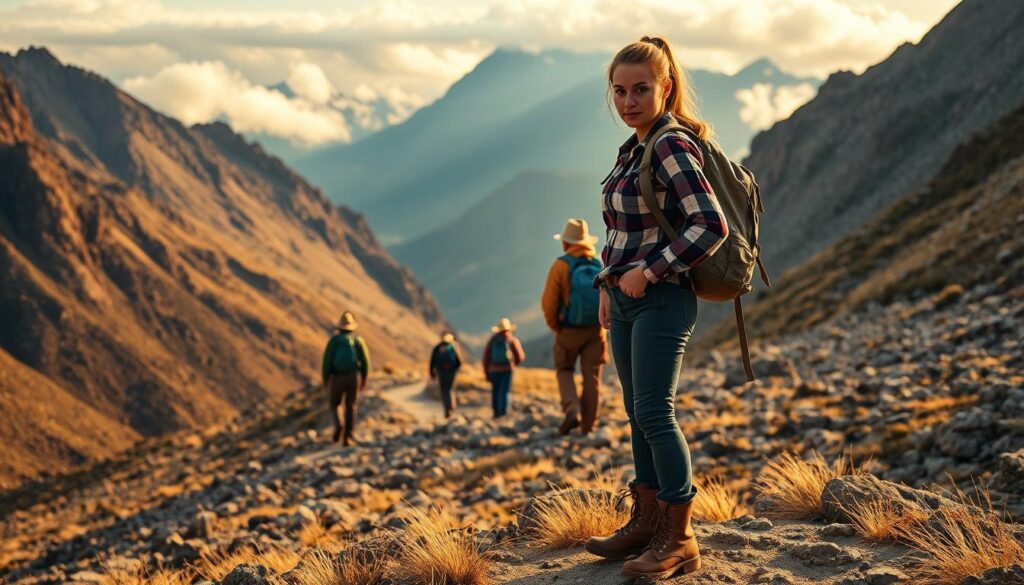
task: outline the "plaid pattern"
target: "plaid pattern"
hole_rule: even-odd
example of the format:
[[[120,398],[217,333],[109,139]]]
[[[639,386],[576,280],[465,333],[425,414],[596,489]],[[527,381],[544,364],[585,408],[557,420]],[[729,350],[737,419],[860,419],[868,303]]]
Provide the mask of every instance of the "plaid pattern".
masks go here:
[[[620,147],[615,166],[603,182],[602,206],[607,235],[602,257],[606,267],[598,276],[594,284],[600,285],[607,275],[624,273],[635,267],[641,267],[648,280],[653,283],[677,275],[685,281],[684,271],[697,266],[716,251],[728,234],[725,218],[710,184],[702,172],[703,156],[700,148],[689,136],[679,132],[670,132],[658,140],[652,158],[652,176],[656,198],[668,221],[676,228],[680,238],[672,242],[662,231],[641,197],[639,182],[639,168],[645,143],[638,144],[635,133]],[[651,129],[647,136],[653,135],[657,129],[670,122],[671,114],[666,114]]]

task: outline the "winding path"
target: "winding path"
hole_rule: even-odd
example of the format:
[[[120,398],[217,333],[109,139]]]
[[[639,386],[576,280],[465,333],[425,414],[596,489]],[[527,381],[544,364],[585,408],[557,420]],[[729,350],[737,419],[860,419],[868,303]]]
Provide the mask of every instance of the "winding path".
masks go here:
[[[420,425],[430,425],[443,419],[442,405],[440,401],[426,394],[426,382],[417,382],[411,384],[403,385],[380,391],[377,395],[391,403],[395,408],[414,416]]]

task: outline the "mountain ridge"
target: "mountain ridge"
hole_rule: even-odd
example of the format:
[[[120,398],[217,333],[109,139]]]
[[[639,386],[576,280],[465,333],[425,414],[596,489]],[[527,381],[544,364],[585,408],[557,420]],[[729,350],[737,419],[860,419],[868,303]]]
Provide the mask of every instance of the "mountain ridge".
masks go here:
[[[322,345],[341,309],[352,309],[367,326],[364,332],[379,366],[401,367],[419,363],[445,321],[431,295],[382,249],[361,214],[335,206],[283,164],[222,125],[189,128],[150,109],[91,72],[62,65],[47,50],[35,49],[14,55],[0,54],[0,169],[0,271],[6,284],[0,294],[0,348],[16,372],[2,384],[44,377],[46,398],[71,413],[89,406],[71,427],[79,437],[68,436],[69,422],[32,403],[34,396],[14,389],[2,406],[2,420],[18,420],[23,432],[9,437],[9,456],[0,470],[0,485],[12,486],[48,469],[55,471],[120,449],[139,437],[213,422],[244,407],[301,386],[316,374]]]

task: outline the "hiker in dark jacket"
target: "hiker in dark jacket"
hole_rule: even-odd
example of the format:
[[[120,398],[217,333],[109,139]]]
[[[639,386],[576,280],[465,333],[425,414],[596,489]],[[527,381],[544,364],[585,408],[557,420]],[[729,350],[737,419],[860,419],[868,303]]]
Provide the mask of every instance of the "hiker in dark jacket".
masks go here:
[[[442,334],[440,343],[434,347],[430,358],[429,371],[431,380],[437,379],[439,384],[445,419],[449,418],[457,406],[454,383],[458,369],[462,366],[463,361],[459,349],[455,343],[454,335],[447,331]]]
[[[357,408],[358,392],[366,388],[370,364],[369,354],[364,340],[354,332],[358,325],[352,313],[345,311],[336,326],[337,333],[330,338],[325,350],[322,363],[322,379],[328,394],[330,409],[334,424],[333,442],[337,443],[343,434],[343,444],[347,446],[354,442],[353,434]],[[344,398],[344,427],[339,417],[338,409]]]
[[[520,342],[512,333],[515,329],[508,318],[502,318],[497,326],[491,328],[494,333],[485,346],[483,354],[483,370],[492,386],[492,406],[495,419],[507,415],[510,399],[510,394],[513,372],[514,368],[522,363],[525,358],[525,353]]]
[[[542,308],[547,325],[554,333],[553,359],[564,418],[558,430],[561,435],[565,435],[578,425],[582,434],[590,433],[595,423],[598,409],[600,380],[602,365],[608,361],[605,331],[598,322],[599,294],[592,284],[603,264],[596,257],[595,244],[598,238],[589,234],[586,220],[572,218],[566,222],[563,233],[554,235],[555,239],[561,241],[565,254],[554,261],[549,271],[541,300]],[[578,394],[574,376],[578,360],[582,375],[582,394]]]

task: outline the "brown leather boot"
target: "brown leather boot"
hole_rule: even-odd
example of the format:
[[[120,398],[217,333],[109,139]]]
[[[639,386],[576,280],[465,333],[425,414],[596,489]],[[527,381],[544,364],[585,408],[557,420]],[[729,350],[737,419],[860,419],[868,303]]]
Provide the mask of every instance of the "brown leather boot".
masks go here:
[[[655,533],[657,514],[657,490],[646,485],[633,483],[629,488],[633,501],[630,520],[612,535],[605,537],[592,537],[585,543],[585,549],[592,554],[613,560],[625,559],[640,554],[649,544]]]
[[[654,579],[664,579],[680,573],[689,574],[701,568],[701,561],[695,534],[691,524],[693,501],[679,504],[670,504],[658,499],[658,519],[656,532],[649,545],[640,556],[624,563],[621,574],[626,577],[646,577]]]

